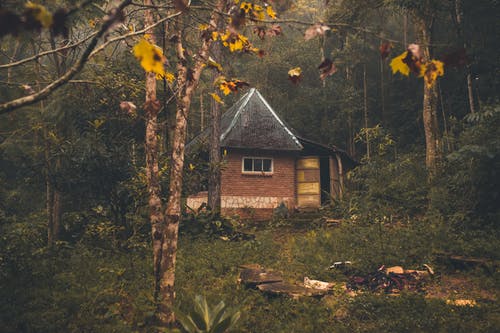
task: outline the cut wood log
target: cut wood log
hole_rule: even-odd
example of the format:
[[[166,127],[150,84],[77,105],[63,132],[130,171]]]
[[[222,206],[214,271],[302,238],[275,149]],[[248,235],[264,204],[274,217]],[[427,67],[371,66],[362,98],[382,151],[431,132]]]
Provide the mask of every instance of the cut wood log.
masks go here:
[[[268,284],[278,282],[283,282],[282,274],[276,271],[268,270],[261,268],[246,268],[241,271],[240,275],[239,282],[249,287],[254,287],[263,284]]]
[[[310,279],[308,277],[304,277],[304,287],[311,289],[326,290],[331,290],[336,285],[333,283],[331,283],[323,281]]]
[[[455,255],[451,255],[450,254],[449,259],[452,263],[456,265],[469,266],[484,266],[491,261],[487,259],[483,258],[479,258],[467,257]]]
[[[276,283],[261,284],[257,286],[258,289],[267,294],[279,296],[287,296],[293,299],[297,299],[301,297],[322,297],[330,293],[328,290],[323,290],[308,288],[301,286],[289,283],[283,282],[274,282]]]

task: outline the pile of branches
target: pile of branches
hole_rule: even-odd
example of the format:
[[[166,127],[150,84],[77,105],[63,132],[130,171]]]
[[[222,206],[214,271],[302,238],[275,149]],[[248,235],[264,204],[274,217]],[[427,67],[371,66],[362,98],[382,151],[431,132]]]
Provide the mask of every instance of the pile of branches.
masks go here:
[[[363,290],[382,293],[399,293],[402,291],[425,292],[425,283],[434,273],[430,267],[426,265],[426,270],[404,270],[402,267],[398,266],[387,268],[383,265],[375,271],[364,276],[356,275],[352,276],[347,284],[347,288],[354,291]]]

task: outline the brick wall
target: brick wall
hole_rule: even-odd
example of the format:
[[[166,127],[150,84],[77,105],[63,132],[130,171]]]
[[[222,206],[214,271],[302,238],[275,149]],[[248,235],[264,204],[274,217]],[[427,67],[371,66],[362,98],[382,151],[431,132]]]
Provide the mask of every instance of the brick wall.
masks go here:
[[[226,157],[221,179],[222,196],[245,196],[268,197],[284,197],[295,198],[295,162],[296,156],[292,153],[258,153],[250,151],[228,150]],[[250,175],[242,173],[242,157],[261,157],[273,159],[273,171],[272,175]]]

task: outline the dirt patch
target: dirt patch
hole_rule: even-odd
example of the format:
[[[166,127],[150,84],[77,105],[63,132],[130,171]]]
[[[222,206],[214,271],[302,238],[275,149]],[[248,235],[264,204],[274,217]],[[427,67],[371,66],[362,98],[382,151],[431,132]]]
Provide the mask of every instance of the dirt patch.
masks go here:
[[[467,276],[459,274],[452,275],[443,275],[438,278],[433,280],[426,285],[426,298],[436,298],[448,300],[461,299],[471,299],[488,302],[497,302],[497,291],[494,289],[489,290],[479,286],[478,282]]]

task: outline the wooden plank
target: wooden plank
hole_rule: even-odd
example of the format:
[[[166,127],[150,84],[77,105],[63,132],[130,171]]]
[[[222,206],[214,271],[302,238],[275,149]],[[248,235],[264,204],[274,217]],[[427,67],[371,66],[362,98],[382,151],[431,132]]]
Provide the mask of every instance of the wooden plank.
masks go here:
[[[319,182],[320,180],[320,174],[318,169],[306,169],[304,170],[297,170],[297,182]]]
[[[297,162],[297,169],[318,169],[320,168],[319,159],[318,157],[312,157],[308,158],[300,158]]]
[[[297,202],[299,207],[319,207],[321,203],[321,200],[320,195],[298,195],[297,198]]]
[[[299,195],[308,194],[320,194],[320,184],[317,182],[304,182],[302,183],[298,183],[297,186],[297,192]]]
[[[281,273],[276,271],[268,270],[260,268],[247,268],[241,271],[239,281],[247,286],[254,287],[261,284],[265,284],[279,282],[283,281]]]

